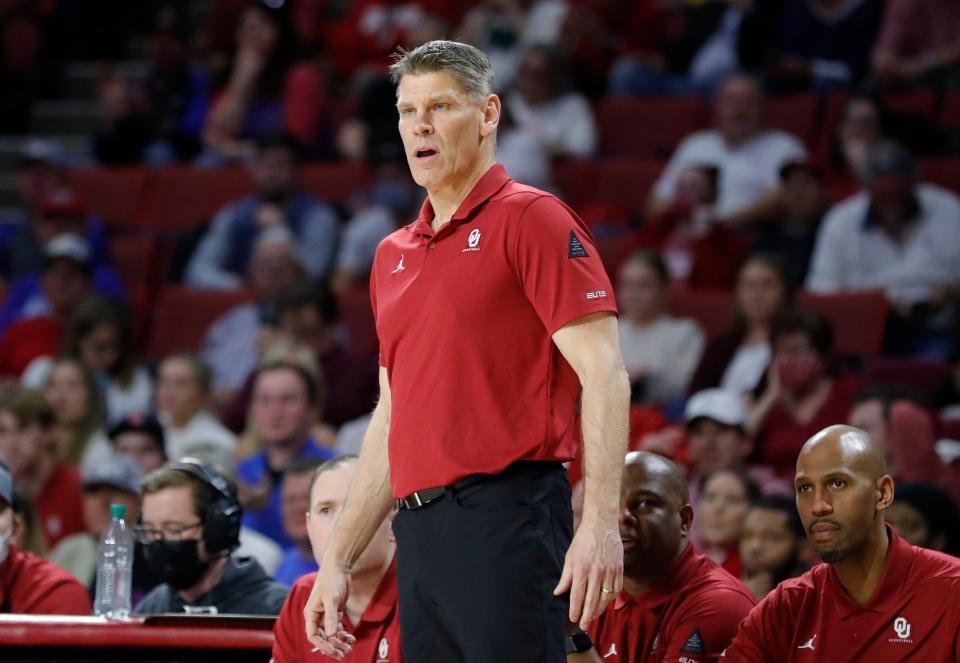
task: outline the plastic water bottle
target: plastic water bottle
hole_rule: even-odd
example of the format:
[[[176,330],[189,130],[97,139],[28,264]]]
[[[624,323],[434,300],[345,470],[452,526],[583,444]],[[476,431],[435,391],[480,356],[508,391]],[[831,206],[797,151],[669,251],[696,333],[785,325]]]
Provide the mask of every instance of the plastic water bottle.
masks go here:
[[[94,612],[98,616],[104,616],[110,619],[123,619],[129,616],[131,608],[131,589],[134,552],[134,542],[132,534],[125,521],[125,506],[113,503],[110,507],[111,521],[103,533],[98,548],[98,558]]]

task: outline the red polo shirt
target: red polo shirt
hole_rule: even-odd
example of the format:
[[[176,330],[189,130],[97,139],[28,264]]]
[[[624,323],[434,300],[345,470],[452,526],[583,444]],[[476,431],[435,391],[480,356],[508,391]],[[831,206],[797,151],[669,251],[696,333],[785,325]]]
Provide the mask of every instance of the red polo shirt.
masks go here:
[[[29,614],[91,615],[92,607],[87,590],[69,573],[52,563],[25,552],[21,552],[11,544],[6,560],[0,566],[0,613]]]
[[[41,524],[48,549],[52,549],[63,538],[86,530],[83,514],[82,487],[82,476],[76,468],[62,461],[58,460],[52,473],[34,499],[34,504]]]
[[[342,661],[346,663],[401,663],[399,612],[397,603],[396,564],[394,560],[381,582],[369,605],[356,625],[351,624],[345,614],[343,620],[344,629],[354,635],[357,641],[352,650]],[[337,660],[317,652],[312,652],[313,646],[305,637],[303,610],[310,594],[317,574],[311,573],[302,577],[293,585],[274,626],[275,641],[272,652],[272,663],[299,663],[331,661]]]
[[[701,663],[716,661],[733,637],[740,622],[750,611],[756,602],[748,588],[705,556],[695,552],[692,545],[688,545],[667,576],[639,595],[632,597],[623,591],[593,625],[590,632],[596,648],[604,663],[654,663],[658,662]]]
[[[862,606],[853,601],[839,582],[831,564],[820,564],[801,576],[782,583],[761,602],[742,623],[735,640],[725,653],[724,662],[811,662],[815,661],[889,663],[904,661],[960,661],[960,559],[909,545],[888,527],[891,542],[886,566],[876,589],[867,603]]]
[[[434,233],[429,225],[434,215],[428,198],[417,221],[391,234],[379,245],[371,275],[371,294],[380,344],[380,362],[388,371],[392,400],[389,453],[393,493],[400,498],[420,489],[448,484],[473,473],[497,473],[516,460],[571,460],[578,431],[579,379],[553,343],[551,335],[569,322],[596,312],[617,312],[612,289],[586,225],[553,195],[511,181],[501,165],[494,165],[478,182],[447,225]]]

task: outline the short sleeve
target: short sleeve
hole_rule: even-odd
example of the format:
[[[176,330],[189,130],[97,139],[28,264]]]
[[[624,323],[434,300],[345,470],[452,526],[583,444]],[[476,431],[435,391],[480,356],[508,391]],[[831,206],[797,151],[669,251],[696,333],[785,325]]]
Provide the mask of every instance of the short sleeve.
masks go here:
[[[554,196],[542,196],[528,205],[518,222],[513,253],[514,266],[522,289],[550,334],[576,319],[596,312],[617,312],[612,286],[601,261],[592,237],[584,223],[568,208]]]
[[[738,625],[748,615],[755,602],[749,597],[739,592],[722,590],[712,592],[698,600],[694,606],[682,616],[673,629],[663,660],[666,663],[674,663],[678,661],[686,661],[690,663],[713,663],[719,659],[736,634]]]

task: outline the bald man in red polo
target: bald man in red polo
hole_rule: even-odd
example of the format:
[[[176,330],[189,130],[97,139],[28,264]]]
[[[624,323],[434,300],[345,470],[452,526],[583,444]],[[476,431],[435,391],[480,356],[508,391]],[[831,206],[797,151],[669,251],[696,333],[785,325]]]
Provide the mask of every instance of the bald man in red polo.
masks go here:
[[[322,654],[345,654],[353,644],[339,629],[338,618],[349,592],[349,572],[396,499],[400,506],[394,522],[402,650],[407,663],[565,663],[567,648],[582,649],[584,638],[567,639],[568,621],[586,628],[622,588],[623,552],[617,523],[620,481],[627,439],[629,385],[621,356],[613,291],[586,225],[555,196],[513,181],[494,157],[501,101],[492,91],[492,66],[481,50],[458,42],[432,41],[401,55],[390,70],[397,84],[399,128],[412,176],[429,194],[417,220],[387,237],[378,248],[371,274],[371,296],[380,345],[380,399],[366,433],[353,484],[324,555],[311,596],[304,609],[306,635]],[[578,438],[583,439],[585,496],[582,523],[573,535],[570,487],[563,463],[573,458]]]
[[[884,511],[895,499],[894,482],[887,472],[883,452],[864,431],[846,426],[831,426],[808,440],[798,457],[795,483],[798,510],[815,552],[824,562],[800,577],[783,582],[760,603],[741,624],[734,642],[726,649],[724,662],[779,663],[826,661],[833,663],[923,661],[960,662],[960,559],[910,545],[884,522]]]

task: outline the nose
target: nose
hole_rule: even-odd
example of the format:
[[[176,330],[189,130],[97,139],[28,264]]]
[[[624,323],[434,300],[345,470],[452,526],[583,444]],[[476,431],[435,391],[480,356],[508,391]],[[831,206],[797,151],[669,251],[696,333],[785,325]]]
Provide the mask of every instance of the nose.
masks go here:
[[[621,510],[619,521],[621,525],[635,526],[637,522],[636,518],[630,510],[625,505]]]
[[[432,124],[424,111],[421,111],[417,113],[414,129],[415,135],[422,136],[430,135],[435,131]]]
[[[815,494],[812,509],[813,515],[820,517],[831,514],[833,511],[832,504],[826,491],[820,490],[818,489]]]

